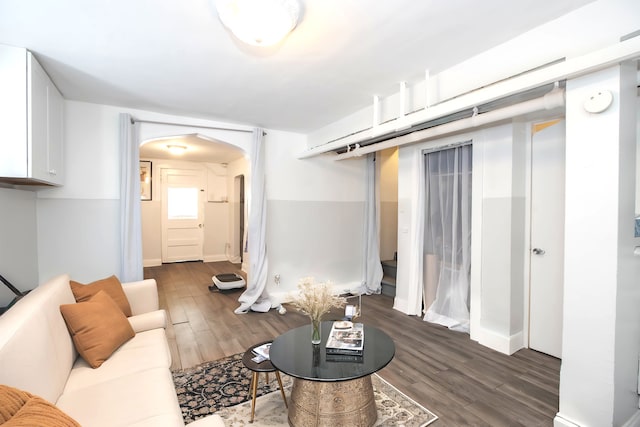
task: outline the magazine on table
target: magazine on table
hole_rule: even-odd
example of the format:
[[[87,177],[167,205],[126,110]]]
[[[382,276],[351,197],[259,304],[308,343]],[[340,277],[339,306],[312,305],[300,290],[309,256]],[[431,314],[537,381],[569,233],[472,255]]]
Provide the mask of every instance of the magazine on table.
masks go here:
[[[269,353],[270,347],[273,343],[266,343],[252,349],[254,350],[251,351],[258,356],[261,356],[264,360],[269,360]]]
[[[356,355],[362,355],[364,346],[364,326],[362,323],[342,322],[334,322],[326,344],[326,353],[329,354]]]

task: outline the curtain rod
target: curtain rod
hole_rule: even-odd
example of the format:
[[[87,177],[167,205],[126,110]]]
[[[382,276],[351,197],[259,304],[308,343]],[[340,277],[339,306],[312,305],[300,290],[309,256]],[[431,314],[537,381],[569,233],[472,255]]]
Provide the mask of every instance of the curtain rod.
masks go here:
[[[131,117],[131,125],[137,122],[140,123],[156,124],[167,125],[181,126],[203,128],[215,130],[230,131],[248,133],[253,133],[253,130],[242,129],[221,127],[217,127],[201,125],[196,125],[180,123],[159,121],[144,120],[138,119]],[[263,132],[263,135],[266,135],[266,132]]]

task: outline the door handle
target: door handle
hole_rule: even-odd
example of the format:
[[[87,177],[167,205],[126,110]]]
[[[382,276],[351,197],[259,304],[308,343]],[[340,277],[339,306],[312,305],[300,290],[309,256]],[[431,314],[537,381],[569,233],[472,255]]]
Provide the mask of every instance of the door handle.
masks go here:
[[[546,252],[542,249],[538,248],[533,248],[535,249],[532,249],[533,254],[538,255],[544,255],[545,253]]]
[[[203,224],[198,224],[199,229],[200,228],[203,228]]]

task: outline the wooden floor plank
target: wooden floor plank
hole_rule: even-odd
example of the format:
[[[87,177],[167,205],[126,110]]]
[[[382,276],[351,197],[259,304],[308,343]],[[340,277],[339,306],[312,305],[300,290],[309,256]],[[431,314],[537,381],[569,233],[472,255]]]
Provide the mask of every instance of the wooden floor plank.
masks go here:
[[[362,297],[362,317],[358,320],[382,329],[393,338],[396,345],[396,356],[379,374],[405,394],[441,417],[432,425],[436,427],[461,426],[552,426],[554,417],[558,410],[558,396],[560,360],[528,349],[523,349],[510,356],[498,353],[471,340],[467,335],[425,322],[419,317],[405,315],[393,309],[393,298],[381,294]],[[239,265],[224,262],[206,263],[196,262],[169,264],[145,269],[145,277],[157,279],[160,305],[167,310],[169,324],[166,331],[173,360],[171,369],[188,368],[209,360],[214,360],[241,352],[257,342],[273,339],[288,330],[308,323],[308,318],[286,304],[287,313],[281,316],[275,309],[265,313],[234,314],[242,289],[226,291],[209,290],[212,275],[239,272]],[[342,315],[342,310],[333,310],[324,320],[339,319]]]
[[[175,340],[178,348],[178,352],[181,362],[183,368],[188,367],[195,366],[205,361],[202,356],[199,349],[196,337],[188,323],[181,323],[177,324],[174,324],[174,329],[176,336]]]

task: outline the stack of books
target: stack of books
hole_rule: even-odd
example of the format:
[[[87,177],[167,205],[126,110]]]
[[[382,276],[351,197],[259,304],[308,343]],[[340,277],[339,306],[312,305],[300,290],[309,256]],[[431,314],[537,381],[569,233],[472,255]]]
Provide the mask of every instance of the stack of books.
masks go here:
[[[353,361],[355,362],[362,361],[364,345],[364,327],[362,323],[356,323],[342,321],[338,322],[334,322],[326,344],[326,361]]]

